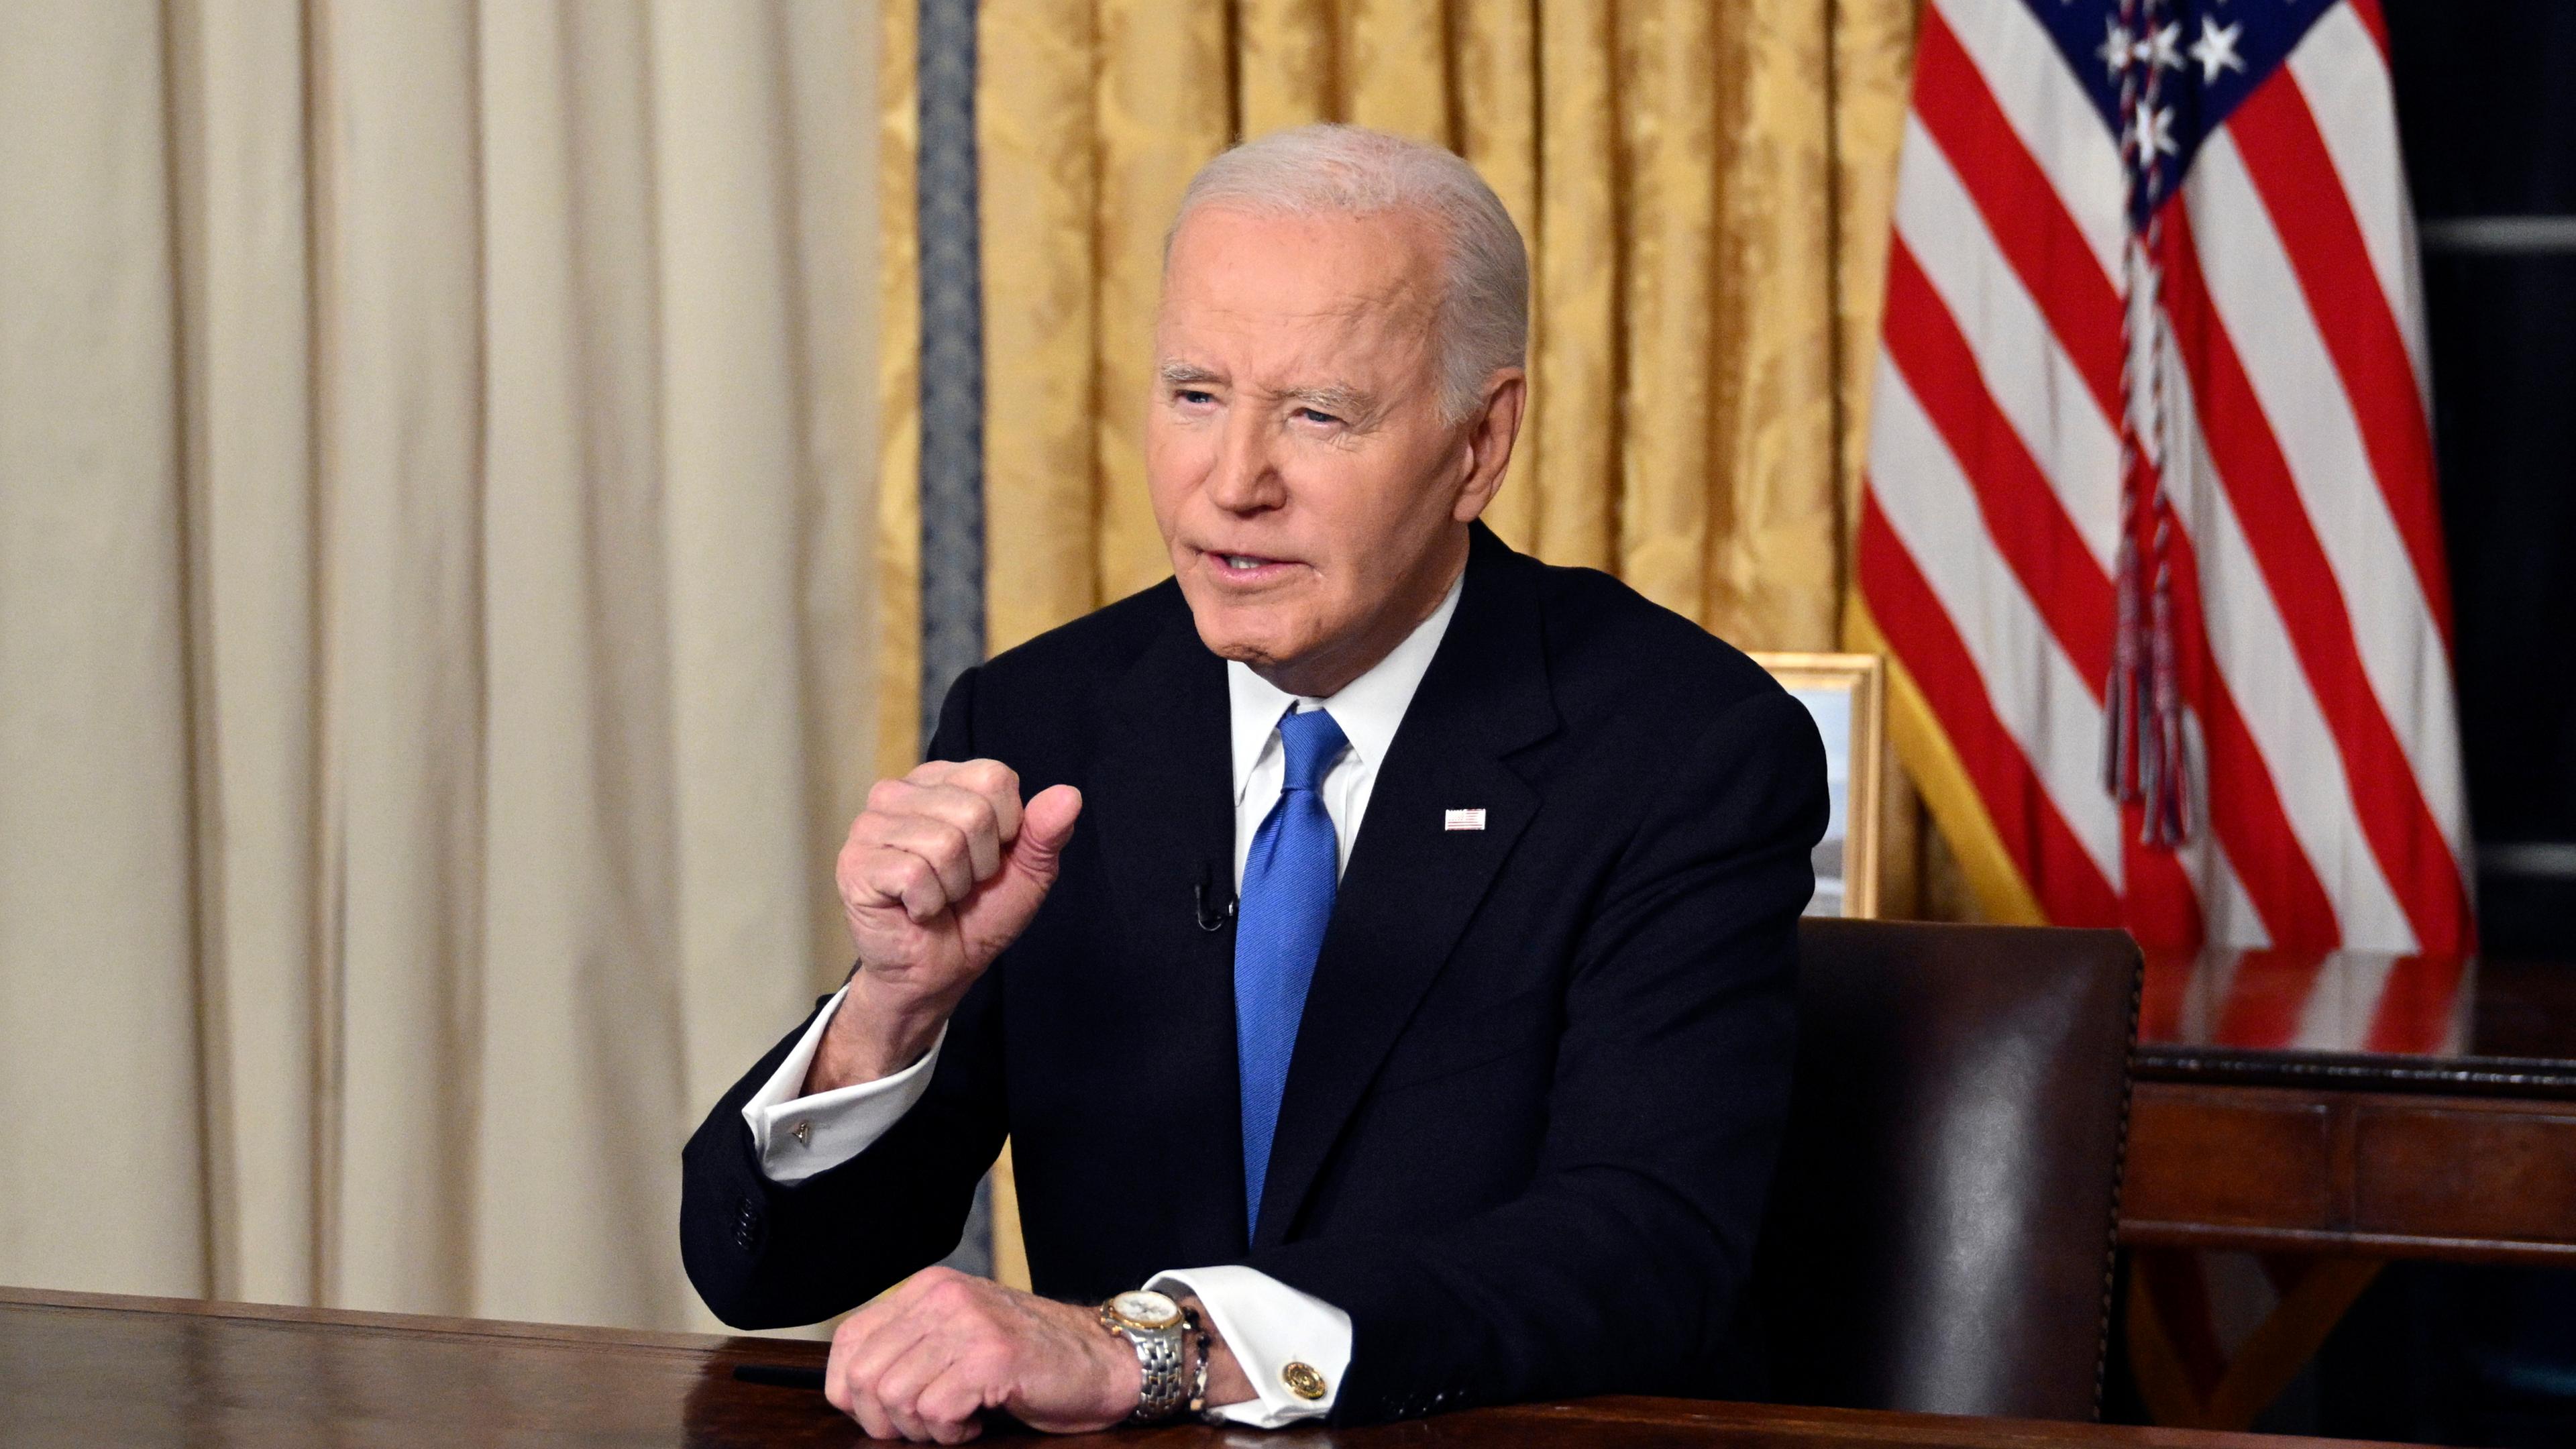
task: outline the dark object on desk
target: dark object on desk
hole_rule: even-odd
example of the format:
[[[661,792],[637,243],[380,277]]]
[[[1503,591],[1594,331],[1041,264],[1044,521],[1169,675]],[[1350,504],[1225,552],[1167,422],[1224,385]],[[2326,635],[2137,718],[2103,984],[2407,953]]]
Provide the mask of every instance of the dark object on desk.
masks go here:
[[[1756,1258],[1755,1291],[1769,1339],[1773,1397],[1793,1403],[2077,1420],[2095,1418],[2107,1329],[2107,1290],[2140,962],[2136,945],[2122,932],[1816,919],[1801,922],[1800,1043],[1785,1156]]]

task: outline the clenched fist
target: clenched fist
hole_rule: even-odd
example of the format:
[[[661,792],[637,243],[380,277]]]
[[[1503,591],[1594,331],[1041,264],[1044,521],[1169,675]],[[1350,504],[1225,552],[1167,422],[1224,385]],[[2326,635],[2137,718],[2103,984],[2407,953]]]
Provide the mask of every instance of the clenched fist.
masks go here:
[[[1017,774],[995,760],[927,761],[899,780],[879,780],[840,853],[835,877],[859,959],[846,996],[818,1048],[804,1088],[809,1094],[901,1071],[926,1053],[958,1000],[1000,952],[1024,931],[1053,883],[1083,801],[1077,789],[1054,785],[1021,805]]]

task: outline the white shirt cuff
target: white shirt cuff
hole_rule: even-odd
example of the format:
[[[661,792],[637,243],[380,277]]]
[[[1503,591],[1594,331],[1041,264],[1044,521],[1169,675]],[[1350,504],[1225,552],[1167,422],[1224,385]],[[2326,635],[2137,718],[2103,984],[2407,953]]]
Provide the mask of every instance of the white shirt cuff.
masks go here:
[[[1333,1406],[1351,1355],[1352,1331],[1350,1315],[1335,1306],[1251,1268],[1237,1265],[1164,1271],[1145,1286],[1171,1295],[1194,1294],[1241,1366],[1259,1397],[1213,1411],[1226,1421],[1261,1428],[1283,1427],[1327,1414]],[[1302,1398],[1290,1389],[1283,1375],[1290,1364],[1302,1364],[1320,1376],[1325,1390],[1320,1398]]]
[[[741,1108],[765,1176],[774,1182],[792,1185],[857,1157],[885,1133],[918,1102],[927,1089],[945,1037],[946,1026],[919,1062],[889,1076],[806,1096],[798,1095],[820,1042],[846,994],[846,986],[825,1004],[773,1075]]]

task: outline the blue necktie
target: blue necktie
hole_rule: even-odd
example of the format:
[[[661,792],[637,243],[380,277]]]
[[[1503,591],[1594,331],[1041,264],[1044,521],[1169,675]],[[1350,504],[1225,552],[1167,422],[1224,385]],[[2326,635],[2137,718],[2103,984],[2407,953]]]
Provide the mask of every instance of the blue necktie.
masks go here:
[[[1318,792],[1325,773],[1348,741],[1325,710],[1286,714],[1278,725],[1285,751],[1285,775],[1280,798],[1254,834],[1245,868],[1238,915],[1234,968],[1247,1225],[1257,1222],[1280,1105],[1303,1006],[1337,892],[1337,842],[1333,822]]]

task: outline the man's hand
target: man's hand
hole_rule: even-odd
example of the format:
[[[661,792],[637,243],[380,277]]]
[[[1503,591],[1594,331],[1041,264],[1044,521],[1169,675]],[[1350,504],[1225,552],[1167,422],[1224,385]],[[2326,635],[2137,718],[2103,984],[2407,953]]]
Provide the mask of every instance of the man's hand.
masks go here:
[[[1094,1309],[1059,1303],[935,1266],[916,1274],[850,1315],[836,1329],[826,1371],[826,1397],[874,1438],[961,1443],[981,1433],[980,1412],[998,1409],[1043,1432],[1069,1433],[1108,1428],[1129,1416],[1140,1400],[1142,1374],[1134,1347],[1104,1329]]]
[[[1080,793],[1066,784],[1050,787],[1021,807],[1017,774],[995,760],[925,762],[900,780],[880,780],[870,791],[867,810],[855,820],[837,863],[836,881],[859,958],[847,994],[816,1053],[803,1090],[808,1094],[891,1075],[922,1057],[961,995],[1030,922],[1058,873],[1059,857],[1082,807]]]

